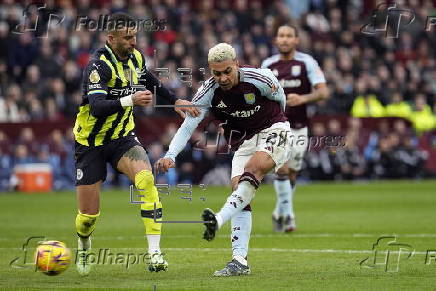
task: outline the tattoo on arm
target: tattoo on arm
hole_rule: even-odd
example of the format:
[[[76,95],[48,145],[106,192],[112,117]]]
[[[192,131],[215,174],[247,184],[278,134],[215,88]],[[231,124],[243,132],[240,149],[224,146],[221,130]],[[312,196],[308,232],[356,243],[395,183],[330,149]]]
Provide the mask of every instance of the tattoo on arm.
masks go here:
[[[131,148],[122,156],[128,158],[134,161],[145,161],[146,163],[150,163],[146,152],[141,146],[135,146]]]

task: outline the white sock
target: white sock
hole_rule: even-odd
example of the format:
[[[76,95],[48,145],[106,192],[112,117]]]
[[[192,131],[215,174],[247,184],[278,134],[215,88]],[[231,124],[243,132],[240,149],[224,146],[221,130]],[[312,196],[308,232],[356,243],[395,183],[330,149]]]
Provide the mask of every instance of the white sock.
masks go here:
[[[160,239],[161,235],[159,234],[147,234],[146,237],[147,237],[148,245],[148,253],[151,254],[155,253],[156,252],[161,252],[160,247]]]
[[[280,217],[280,216],[284,217],[291,214],[291,212],[293,216],[292,203],[292,188],[289,179],[283,180],[275,179],[274,182],[274,186],[276,193],[277,199],[275,208],[273,214],[276,217]]]
[[[220,211],[216,215],[217,220],[219,228],[229,220],[234,215],[239,212],[250,203],[254,196],[255,192],[255,187],[246,181],[243,181],[238,184],[238,188],[229,196],[226,202]]]
[[[233,259],[235,259],[242,264],[246,266],[248,265],[248,263],[246,259],[244,257],[237,255],[238,256],[234,256]]]
[[[244,262],[247,256],[248,252],[249,241],[251,232],[252,224],[252,215],[251,211],[247,211],[243,210],[235,215],[231,218],[231,230],[232,228],[231,236],[233,256],[234,258],[238,256],[244,258]]]
[[[277,218],[281,216],[282,216],[281,209],[281,200],[282,202],[281,194],[283,194],[285,192],[282,190],[283,186],[283,180],[278,180],[277,178],[275,179],[274,179],[273,183],[276,195],[276,202],[275,207],[273,211],[273,216]]]
[[[295,190],[296,185],[295,187],[290,186],[290,191],[288,192],[287,199],[288,203],[284,203],[287,201],[283,201],[284,205],[283,206],[284,212],[284,216],[292,216],[290,217],[294,218],[293,201],[293,198]]]
[[[91,248],[91,241],[90,237],[84,238],[79,237],[78,240],[78,249],[86,249],[86,250]]]
[[[289,192],[289,199],[288,212],[286,214],[288,214],[292,217],[295,217],[294,212],[294,199],[295,187],[297,187],[295,184],[293,188],[291,185],[291,192]]]

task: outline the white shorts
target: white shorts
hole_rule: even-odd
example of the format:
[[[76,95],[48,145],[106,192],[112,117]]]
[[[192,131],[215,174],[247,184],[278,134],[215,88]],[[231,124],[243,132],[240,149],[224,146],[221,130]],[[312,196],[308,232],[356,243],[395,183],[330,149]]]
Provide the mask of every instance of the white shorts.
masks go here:
[[[287,163],[289,168],[295,171],[300,171],[302,166],[303,159],[308,147],[308,131],[307,127],[299,129],[291,129],[291,156]]]
[[[275,171],[284,165],[291,157],[291,137],[290,139],[291,130],[289,122],[279,122],[274,124],[270,127],[253,136],[250,140],[245,140],[235,153],[232,162],[231,178],[242,175],[244,171],[245,166],[248,161],[256,151],[262,151],[268,153],[276,164]]]

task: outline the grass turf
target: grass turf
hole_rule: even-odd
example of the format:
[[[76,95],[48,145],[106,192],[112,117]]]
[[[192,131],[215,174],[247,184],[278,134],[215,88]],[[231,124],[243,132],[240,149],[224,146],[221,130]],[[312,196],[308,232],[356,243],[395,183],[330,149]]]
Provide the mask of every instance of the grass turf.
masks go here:
[[[76,245],[74,222],[76,211],[75,195],[71,192],[27,195],[18,193],[0,194],[0,289],[40,289],[51,290],[61,288],[169,290],[307,290],[330,289],[363,290],[434,289],[436,285],[436,251],[429,253],[427,259],[431,264],[425,264],[427,250],[436,250],[436,232],[433,223],[436,219],[436,181],[397,181],[391,182],[351,183],[334,184],[330,183],[298,186],[295,201],[298,230],[291,234],[278,234],[271,231],[271,212],[276,199],[271,185],[263,185],[257,193],[253,205],[253,228],[249,256],[252,275],[242,277],[214,278],[210,275],[217,269],[222,268],[231,257],[229,227],[220,230],[216,239],[211,243],[201,239],[203,228],[202,224],[164,224],[161,246],[168,256],[169,268],[167,272],[149,273],[145,271],[145,263],[132,262],[147,250],[137,204],[131,204],[128,190],[104,191],[101,198],[102,209],[100,219],[93,237],[93,251],[98,254],[98,249],[107,249],[116,256],[120,252],[117,262],[97,264],[87,278],[80,278],[73,265],[64,273],[58,276],[50,277],[34,271],[33,267],[21,268],[12,268],[9,261],[20,256],[15,265],[21,265],[25,253],[21,248],[27,237],[40,236],[66,242],[74,253]],[[163,198],[165,220],[199,220],[202,209],[206,207],[219,210],[229,193],[229,187],[210,187],[205,190],[194,188],[191,201],[181,198],[182,194],[176,189]],[[391,272],[385,272],[386,265],[381,264],[374,267],[370,262],[374,257],[372,246],[380,236],[397,235],[397,243],[408,244],[416,252],[407,260],[407,252],[400,254],[399,268],[396,272],[398,254],[390,254],[388,268]],[[31,258],[36,240],[32,240],[26,257]],[[369,257],[367,267],[361,267],[359,263]],[[399,250],[398,246],[386,246],[381,249]],[[378,262],[384,261],[383,254],[378,254]],[[132,264],[126,268],[128,253]]]

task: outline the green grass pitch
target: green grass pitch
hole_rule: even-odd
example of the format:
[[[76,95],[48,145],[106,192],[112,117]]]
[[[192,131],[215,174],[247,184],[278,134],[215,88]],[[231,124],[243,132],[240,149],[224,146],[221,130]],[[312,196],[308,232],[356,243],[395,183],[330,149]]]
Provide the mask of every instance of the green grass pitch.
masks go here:
[[[145,252],[146,248],[142,222],[139,217],[139,206],[130,203],[128,190],[104,190],[101,197],[101,216],[93,236],[93,250],[106,249],[114,254],[121,253],[117,264],[100,263],[94,266],[91,274],[85,278],[79,277],[73,264],[65,273],[58,276],[50,277],[34,271],[33,267],[18,268],[24,257],[21,247],[28,237],[39,236],[66,242],[74,254],[76,243],[74,221],[76,210],[75,193],[67,192],[28,195],[16,193],[0,194],[0,289],[7,289],[98,289],[187,290],[381,290],[436,289],[436,181],[412,181],[374,182],[367,183],[324,183],[298,186],[294,202],[297,216],[298,230],[291,234],[272,233],[271,213],[275,200],[272,185],[262,185],[253,202],[253,230],[250,244],[249,261],[252,271],[251,276],[224,278],[214,278],[210,275],[218,268],[222,268],[231,257],[229,225],[220,230],[216,239],[210,243],[201,239],[203,226],[199,224],[164,224],[161,244],[169,263],[169,271],[158,273],[148,273],[143,262],[133,264],[133,257]],[[208,207],[218,211],[230,192],[228,187],[209,187],[205,190],[194,188],[191,201],[184,199],[177,189],[172,189],[170,195],[163,197],[165,220],[200,220],[201,209]],[[397,235],[396,242],[388,246],[387,241],[378,248],[377,265],[373,265],[375,254],[372,247],[380,236]],[[131,264],[127,269],[123,255],[131,254]],[[384,260],[385,250],[390,250],[388,263]],[[11,267],[9,262],[18,256],[20,259]],[[32,249],[30,244],[27,257],[31,258]],[[360,265],[365,258],[369,260]]]

